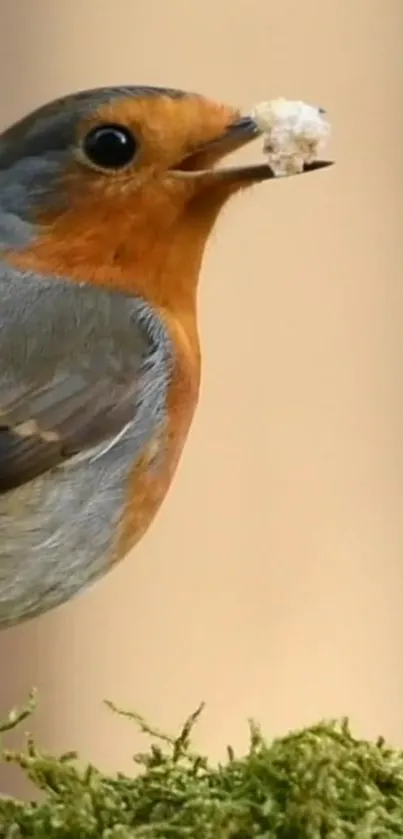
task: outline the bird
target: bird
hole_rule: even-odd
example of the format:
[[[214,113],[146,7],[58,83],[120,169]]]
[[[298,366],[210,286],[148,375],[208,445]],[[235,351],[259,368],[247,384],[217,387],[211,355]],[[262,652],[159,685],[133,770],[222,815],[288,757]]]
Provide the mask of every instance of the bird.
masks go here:
[[[238,109],[196,93],[162,87],[128,85],[77,91],[42,105],[0,134],[0,625],[2,629],[38,616],[70,600],[123,560],[148,530],[169,490],[198,404],[201,372],[201,353],[197,314],[198,285],[206,243],[224,204],[240,190],[275,177],[266,163],[224,166],[224,158],[260,135],[256,122]],[[305,166],[307,172],[331,164],[327,160]]]

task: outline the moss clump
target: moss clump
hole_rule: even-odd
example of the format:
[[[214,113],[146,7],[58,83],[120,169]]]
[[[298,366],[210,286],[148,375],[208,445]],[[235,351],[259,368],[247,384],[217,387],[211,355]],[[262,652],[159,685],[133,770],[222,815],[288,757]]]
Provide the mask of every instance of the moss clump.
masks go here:
[[[134,778],[121,775],[107,776],[91,765],[83,769],[77,765],[77,755],[72,753],[56,757],[40,752],[29,737],[23,753],[4,751],[3,759],[20,765],[34,784],[44,792],[44,800],[38,804],[4,798],[0,800],[0,835],[1,839],[151,839],[325,839],[403,837],[403,753],[389,748],[381,740],[375,743],[354,739],[346,721],[321,723],[268,743],[256,725],[250,725],[250,745],[246,756],[237,756],[230,747],[226,760],[218,766],[211,765],[207,758],[193,752],[190,735],[202,708],[189,718],[176,738],[154,730],[138,715],[120,711],[108,703],[112,709],[134,721],[150,741],[149,750],[134,757],[141,770]],[[28,707],[19,712],[13,711],[1,728],[2,733],[17,725],[33,711],[33,698]]]

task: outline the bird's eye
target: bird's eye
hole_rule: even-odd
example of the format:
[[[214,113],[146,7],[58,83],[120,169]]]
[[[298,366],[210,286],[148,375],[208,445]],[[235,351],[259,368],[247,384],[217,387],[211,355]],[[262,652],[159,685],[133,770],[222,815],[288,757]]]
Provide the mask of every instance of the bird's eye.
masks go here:
[[[84,140],[83,145],[83,150],[87,158],[96,166],[103,169],[112,170],[118,170],[124,168],[132,162],[138,149],[138,141],[131,131],[125,126],[114,124],[103,124],[95,127],[89,131]]]

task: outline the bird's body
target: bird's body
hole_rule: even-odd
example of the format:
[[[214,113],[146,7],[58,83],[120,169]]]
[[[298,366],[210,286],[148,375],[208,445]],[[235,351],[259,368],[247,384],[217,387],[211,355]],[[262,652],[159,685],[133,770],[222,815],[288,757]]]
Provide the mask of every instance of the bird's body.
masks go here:
[[[62,281],[56,286],[39,277],[16,275],[22,309],[17,308],[0,332],[0,351],[2,359],[9,357],[7,371],[15,370],[15,393],[18,399],[18,386],[27,390],[31,374],[39,365],[47,382],[46,360],[50,358],[53,394],[60,383],[61,393],[68,379],[77,394],[79,414],[87,406],[81,388],[94,389],[94,399],[100,380],[114,382],[115,369],[121,369],[127,377],[124,387],[144,369],[139,385],[141,392],[129,395],[129,415],[137,401],[141,406],[134,419],[128,419],[121,431],[0,495],[0,624],[58,604],[103,573],[140,538],[163,498],[182,445],[195,401],[197,374],[192,368],[193,358],[174,359],[172,339],[168,329],[144,301]],[[175,384],[184,375],[188,380],[188,397],[178,401]],[[14,407],[15,424],[26,422],[26,400],[22,408]],[[32,337],[31,326],[35,320],[38,339],[24,357],[24,350]],[[0,280],[1,299],[6,302],[13,290]],[[168,404],[176,406],[176,424],[169,423]],[[43,456],[52,458],[52,440],[45,441]],[[131,513],[121,517],[125,508]],[[63,403],[54,410],[61,412]],[[29,334],[24,330],[29,322]]]
[[[170,486],[197,404],[200,378],[200,352],[197,325],[197,283],[206,240],[222,206],[234,191],[271,176],[266,166],[219,172],[212,166],[220,157],[255,136],[257,130],[234,110],[197,96],[152,88],[121,88],[85,92],[47,106],[11,128],[0,139],[0,628],[31,617],[69,599],[123,558],[145,533]]]

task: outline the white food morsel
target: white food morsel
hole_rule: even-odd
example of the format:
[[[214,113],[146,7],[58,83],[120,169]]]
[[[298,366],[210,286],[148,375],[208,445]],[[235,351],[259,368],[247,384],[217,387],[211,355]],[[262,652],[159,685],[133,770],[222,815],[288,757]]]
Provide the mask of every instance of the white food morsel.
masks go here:
[[[330,126],[325,114],[320,108],[298,101],[292,101],[281,98],[260,103],[253,108],[251,115],[262,132],[264,139],[263,151],[270,167],[276,176],[295,174],[302,171],[305,163],[311,163],[317,159],[319,152],[326,142],[330,133]]]

